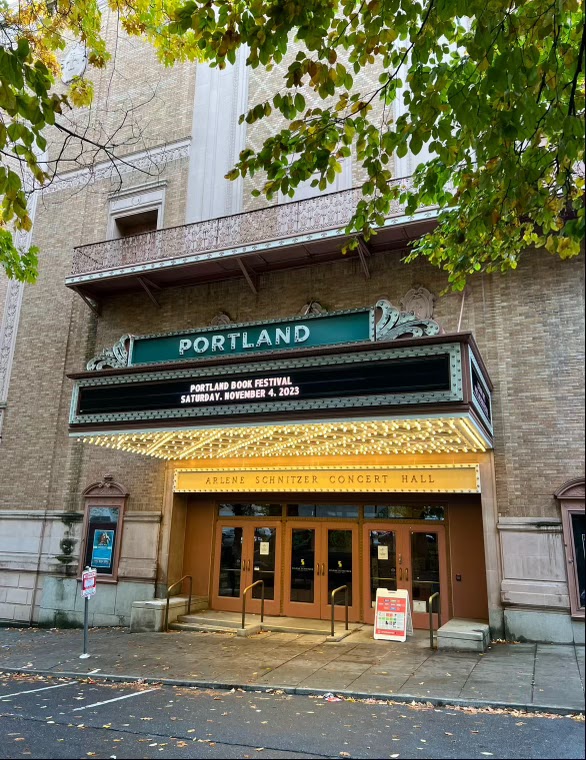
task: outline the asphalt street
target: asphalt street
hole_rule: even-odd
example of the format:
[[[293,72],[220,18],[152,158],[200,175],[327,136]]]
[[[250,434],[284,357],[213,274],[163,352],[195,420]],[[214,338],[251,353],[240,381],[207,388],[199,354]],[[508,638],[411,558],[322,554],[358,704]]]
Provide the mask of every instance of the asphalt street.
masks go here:
[[[259,692],[200,690],[148,684],[115,683],[0,674],[0,758],[209,758],[584,758],[584,720],[566,717],[417,706],[342,700]]]

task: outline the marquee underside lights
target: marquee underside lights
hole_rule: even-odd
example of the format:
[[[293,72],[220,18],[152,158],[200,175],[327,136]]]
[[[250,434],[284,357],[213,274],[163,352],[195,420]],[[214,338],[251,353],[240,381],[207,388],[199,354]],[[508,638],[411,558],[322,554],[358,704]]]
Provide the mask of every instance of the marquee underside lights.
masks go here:
[[[358,421],[342,421],[264,425],[250,425],[151,431],[116,432],[93,434],[75,433],[74,437],[84,442],[116,450],[145,455],[160,459],[176,461],[227,459],[239,458],[247,460],[247,465],[253,465],[255,460],[280,457],[388,456],[403,454],[452,454],[483,453],[492,447],[469,415],[459,416]]]

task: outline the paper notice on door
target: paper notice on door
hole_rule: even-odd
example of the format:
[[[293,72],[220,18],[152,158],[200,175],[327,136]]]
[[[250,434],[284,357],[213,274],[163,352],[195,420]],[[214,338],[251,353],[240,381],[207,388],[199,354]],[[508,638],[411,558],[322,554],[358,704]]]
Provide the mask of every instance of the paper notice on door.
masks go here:
[[[380,545],[378,547],[378,559],[381,560],[388,560],[389,556],[388,555],[388,546]]]
[[[427,602],[424,600],[413,600],[413,612],[418,613],[426,613],[427,611]]]
[[[261,541],[260,543],[259,550],[259,554],[262,555],[269,555],[270,553],[270,542],[266,541]]]

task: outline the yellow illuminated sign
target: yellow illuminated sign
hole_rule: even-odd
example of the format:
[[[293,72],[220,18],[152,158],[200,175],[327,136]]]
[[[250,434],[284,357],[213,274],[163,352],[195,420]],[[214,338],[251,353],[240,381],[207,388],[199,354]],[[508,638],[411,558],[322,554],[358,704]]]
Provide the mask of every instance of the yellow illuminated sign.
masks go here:
[[[308,467],[234,470],[219,470],[179,469],[175,471],[174,491],[199,493],[278,492],[361,492],[368,493],[391,492],[422,493],[480,493],[479,469],[477,464],[464,465],[444,465],[353,468],[312,468]]]

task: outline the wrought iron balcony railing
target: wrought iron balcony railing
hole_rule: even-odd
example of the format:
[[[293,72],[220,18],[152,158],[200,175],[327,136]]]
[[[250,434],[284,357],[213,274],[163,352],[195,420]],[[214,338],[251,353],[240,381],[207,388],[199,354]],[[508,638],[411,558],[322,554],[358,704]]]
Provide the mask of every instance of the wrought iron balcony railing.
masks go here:
[[[258,274],[276,269],[335,259],[340,255],[340,240],[361,196],[361,190],[357,188],[299,201],[267,207],[253,211],[81,246],[74,249],[73,268],[65,283],[90,295],[131,286],[146,275],[162,288],[189,279],[209,280],[245,275],[250,282],[248,271]],[[372,242],[375,250],[380,246],[387,250],[393,247],[404,246],[410,235],[405,235],[405,225],[411,225],[414,237],[421,233],[413,224],[429,223],[436,215],[435,209],[422,209],[415,219],[405,217],[403,205],[397,201],[393,204],[385,226]],[[394,184],[409,187],[413,181],[409,178],[393,180]],[[397,244],[391,246],[393,234]]]

